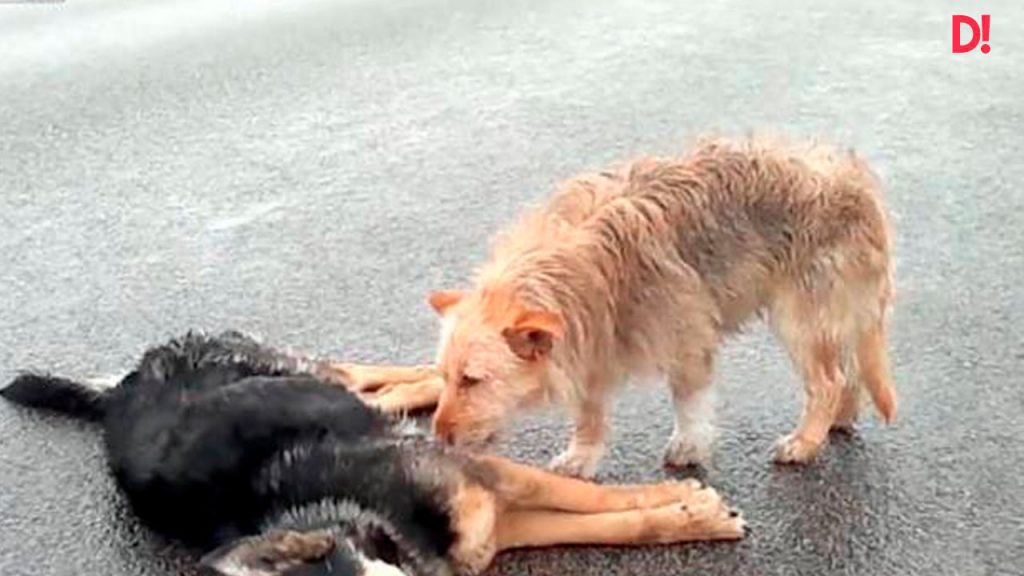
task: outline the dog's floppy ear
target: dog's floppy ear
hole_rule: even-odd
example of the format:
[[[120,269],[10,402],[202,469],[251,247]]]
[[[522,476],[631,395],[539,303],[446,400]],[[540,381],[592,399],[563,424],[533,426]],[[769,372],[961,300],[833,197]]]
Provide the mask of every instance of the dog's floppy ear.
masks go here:
[[[524,310],[517,315],[512,325],[504,329],[502,333],[512,351],[523,360],[535,361],[549,354],[556,339],[563,337],[564,333],[564,322],[558,314],[549,311],[531,310]]]
[[[444,290],[433,292],[429,297],[430,304],[438,314],[443,316],[449,308],[460,302],[465,296],[467,292],[460,290]]]
[[[292,531],[284,531],[235,540],[224,545],[205,555],[200,562],[201,566],[221,576],[276,576],[300,565],[318,561],[334,552],[335,542],[333,535],[325,531],[302,532]]]

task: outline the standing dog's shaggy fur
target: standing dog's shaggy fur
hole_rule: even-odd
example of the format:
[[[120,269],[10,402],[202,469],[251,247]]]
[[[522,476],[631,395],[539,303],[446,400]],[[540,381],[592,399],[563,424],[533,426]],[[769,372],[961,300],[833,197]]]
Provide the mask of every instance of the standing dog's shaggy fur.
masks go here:
[[[433,403],[441,389],[432,370],[341,365],[279,353],[235,332],[212,338],[194,334],[148,351],[137,367],[115,387],[101,392],[62,378],[26,374],[0,392],[8,400],[103,422],[110,468],[138,516],[161,532],[212,551],[203,564],[225,576],[439,576],[482,571],[498,551],[515,547],[590,543],[629,544],[741,538],[743,521],[725,506],[714,490],[689,482],[642,486],[600,486],[564,478],[494,457],[464,455],[404,430],[335,382],[361,390],[383,386],[374,402],[396,410]]]
[[[490,261],[480,270],[473,290],[434,292],[430,302],[444,318],[438,364],[447,381],[434,422],[438,434],[460,444],[486,441],[514,410],[556,399],[570,404],[577,424],[570,447],[554,463],[558,471],[590,477],[603,451],[606,403],[611,390],[628,375],[667,374],[676,407],[675,430],[666,450],[666,463],[686,466],[709,456],[712,402],[708,390],[716,351],[723,338],[760,313],[769,319],[805,381],[806,399],[798,427],[779,442],[776,458],[781,462],[804,462],[816,455],[831,428],[850,426],[856,419],[862,385],[886,422],[895,418],[896,406],[887,366],[885,323],[892,290],[889,230],[876,179],[859,158],[822,148],[725,141],[706,143],[684,158],[638,160],[620,169],[570,180],[546,206],[527,215],[497,239]]]

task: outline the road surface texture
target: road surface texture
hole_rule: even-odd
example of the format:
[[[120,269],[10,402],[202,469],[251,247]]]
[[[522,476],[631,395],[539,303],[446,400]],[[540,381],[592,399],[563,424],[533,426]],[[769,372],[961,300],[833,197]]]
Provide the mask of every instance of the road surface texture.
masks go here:
[[[483,256],[491,233],[566,177],[641,153],[676,154],[701,133],[771,132],[838,142],[861,150],[884,179],[896,234],[898,297],[892,328],[892,354],[902,410],[897,424],[885,428],[870,418],[852,438],[836,438],[818,462],[802,469],[773,467],[770,448],[799,415],[800,386],[780,348],[761,326],[729,343],[718,371],[721,435],[713,465],[701,473],[745,511],[754,531],[744,542],[633,549],[583,548],[510,553],[498,559],[494,575],[988,575],[1024,573],[1024,216],[1024,3],[992,0],[974,11],[992,13],[991,53],[951,54],[950,19],[965,3],[864,0],[777,3],[729,1],[293,0],[288,2],[69,0],[64,4],[0,5],[0,380],[24,368],[48,368],[79,377],[125,370],[144,347],[190,328],[239,328],[292,348],[364,361],[425,361],[432,357],[437,323],[424,298],[431,289],[459,286]],[[0,406],[0,572],[6,576],[157,575],[187,573],[192,557],[137,525],[105,470],[100,437],[85,424]],[[665,387],[631,387],[616,405],[611,450],[599,473],[602,480],[656,480],[672,419]],[[554,412],[525,419],[507,443],[508,453],[541,463],[563,446],[565,419]]]

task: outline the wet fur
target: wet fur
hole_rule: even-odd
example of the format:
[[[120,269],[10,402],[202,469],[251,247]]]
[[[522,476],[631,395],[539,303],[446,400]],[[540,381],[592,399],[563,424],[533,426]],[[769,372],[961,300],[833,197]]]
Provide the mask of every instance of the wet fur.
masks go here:
[[[896,410],[886,354],[885,323],[892,296],[890,235],[877,179],[858,156],[819,146],[796,146],[775,141],[707,141],[682,158],[643,158],[617,169],[572,179],[542,207],[530,212],[496,238],[492,254],[469,291],[435,293],[430,301],[445,319],[437,364],[448,381],[435,417],[435,429],[450,441],[471,444],[489,439],[518,410],[556,400],[569,405],[577,424],[571,447],[553,464],[564,473],[592,475],[604,445],[605,406],[612,391],[630,376],[666,375],[676,404],[676,428],[665,455],[668,464],[694,464],[709,457],[711,405],[709,385],[717,351],[723,339],[756,317],[768,318],[806,384],[805,410],[795,431],[780,442],[776,457],[780,462],[803,462],[815,456],[832,427],[848,427],[857,417],[861,389],[866,390],[885,421],[893,420]]]
[[[450,502],[466,476],[457,462],[423,438],[405,435],[399,427],[346,391],[312,375],[315,363],[271,350],[240,334],[229,333],[214,337],[193,334],[147,351],[139,365],[114,388],[101,394],[66,380],[37,375],[22,375],[0,393],[17,403],[50,408],[102,422],[110,469],[137,515],[153,529],[206,550],[255,537],[294,532],[292,537],[276,544],[288,553],[301,553],[303,546],[311,547],[312,560],[282,574],[354,574],[358,563],[352,552],[402,567],[410,576],[451,574],[447,554],[455,539]],[[331,532],[328,547],[318,537],[305,540],[294,535],[323,528]],[[353,541],[354,551],[333,543]]]
[[[213,337],[193,334],[148,351],[136,369],[113,388],[102,392],[62,378],[24,374],[0,392],[8,401],[103,422],[110,468],[134,509],[146,523],[164,533],[210,551],[202,563],[223,576],[437,576],[480,573],[498,552],[514,548],[566,544],[630,545],[742,538],[746,524],[713,489],[694,481],[639,485],[603,486],[562,477],[497,457],[458,452],[406,430],[405,423],[391,421],[348,391],[353,390],[382,411],[418,408],[437,400],[443,385],[430,367],[371,367],[284,355],[235,332]]]

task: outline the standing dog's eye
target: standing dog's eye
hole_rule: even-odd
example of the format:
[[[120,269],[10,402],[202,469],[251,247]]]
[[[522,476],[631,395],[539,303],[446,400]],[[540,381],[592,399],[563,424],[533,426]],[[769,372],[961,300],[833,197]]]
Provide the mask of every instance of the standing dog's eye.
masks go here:
[[[463,375],[460,382],[460,387],[466,388],[474,386],[480,383],[483,380],[480,378],[474,377],[467,375]]]

